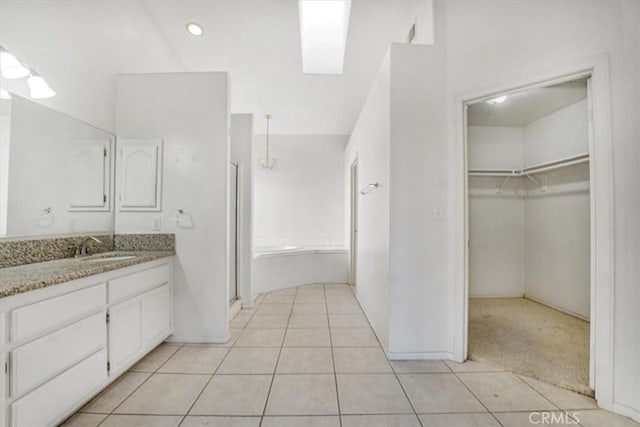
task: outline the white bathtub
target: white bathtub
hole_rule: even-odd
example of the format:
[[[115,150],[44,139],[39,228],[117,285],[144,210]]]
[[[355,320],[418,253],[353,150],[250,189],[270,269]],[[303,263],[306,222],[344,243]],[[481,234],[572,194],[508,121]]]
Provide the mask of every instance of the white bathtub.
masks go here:
[[[303,246],[283,245],[281,246],[264,246],[254,248],[252,271],[252,290],[254,294],[310,283],[345,283],[348,279],[348,249],[342,247],[320,246]]]

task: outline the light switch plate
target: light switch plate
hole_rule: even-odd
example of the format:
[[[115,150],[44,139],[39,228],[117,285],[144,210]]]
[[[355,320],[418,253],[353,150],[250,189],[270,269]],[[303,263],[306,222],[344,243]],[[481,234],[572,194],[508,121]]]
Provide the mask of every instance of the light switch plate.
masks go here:
[[[160,217],[155,217],[153,220],[153,226],[152,230],[155,231],[161,231],[161,222],[162,222]]]

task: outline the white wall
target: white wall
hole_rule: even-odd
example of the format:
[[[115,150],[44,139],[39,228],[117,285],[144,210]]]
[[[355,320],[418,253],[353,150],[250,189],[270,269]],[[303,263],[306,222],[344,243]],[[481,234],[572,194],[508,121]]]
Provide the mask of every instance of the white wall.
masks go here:
[[[388,53],[383,62],[354,128],[345,151],[344,175],[346,203],[346,222],[350,217],[350,206],[348,202],[350,191],[350,167],[354,160],[358,160],[358,179],[361,189],[369,183],[381,183],[377,189],[364,196],[358,194],[358,237],[356,294],[372,326],[385,349],[389,348],[389,209],[390,100],[390,57]],[[349,233],[348,225],[345,229]]]
[[[12,100],[8,188],[7,231],[8,236],[28,236],[67,233],[72,232],[110,232],[113,228],[113,210],[105,212],[68,212],[68,144],[72,139],[93,138],[107,138],[113,140],[113,135],[85,123],[26,99],[14,96]],[[48,206],[52,208],[53,222],[41,227],[39,220]]]
[[[8,180],[9,173],[10,139],[10,127],[11,105],[11,100],[0,99],[0,236],[6,235],[7,221]]]
[[[251,285],[252,249],[253,227],[253,218],[252,195],[253,191],[252,178],[252,168],[253,162],[252,158],[253,138],[253,114],[231,114],[231,160],[239,164],[239,181],[238,240],[238,271],[239,295],[242,300],[243,307],[250,308],[253,304]]]
[[[162,213],[116,212],[116,233],[151,233],[154,219],[158,217],[162,220],[162,232],[176,233],[177,262],[174,271],[174,300],[175,330],[172,340],[194,342],[225,342],[228,338],[228,233],[229,211],[228,205],[230,152],[228,131],[230,126],[229,101],[229,78],[227,73],[186,73],[122,75],[118,77],[117,118],[117,136],[124,138],[164,138],[163,200]],[[184,209],[193,219],[193,228],[178,228],[174,220],[177,209]]]
[[[529,166],[556,160],[589,152],[588,139],[587,110],[587,99],[583,99],[540,119],[530,123],[523,127],[524,149],[524,165]]]
[[[468,169],[517,169],[523,167],[524,152],[523,143],[523,135],[522,128],[516,127],[476,126],[469,126],[467,138],[468,142],[467,153]]]
[[[306,246],[344,246],[344,148],[349,137],[338,135],[311,136],[299,135],[270,135],[270,154],[278,160],[277,169],[270,171],[263,170],[258,165],[259,160],[265,156],[265,135],[255,137],[253,150],[254,168],[254,246],[280,246],[285,245]]]

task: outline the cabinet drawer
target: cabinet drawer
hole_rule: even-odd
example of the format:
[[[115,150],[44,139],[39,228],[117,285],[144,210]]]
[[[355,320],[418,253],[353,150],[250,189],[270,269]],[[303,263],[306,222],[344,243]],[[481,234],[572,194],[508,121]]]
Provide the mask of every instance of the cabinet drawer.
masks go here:
[[[92,316],[17,348],[11,352],[12,379],[11,384],[12,391],[11,395],[16,397],[45,382],[72,366],[79,361],[101,349],[106,347],[106,324],[105,319],[106,313],[103,311]]]
[[[168,265],[164,264],[147,270],[131,274],[127,276],[117,278],[109,281],[109,290],[108,297],[109,303],[139,294],[150,288],[169,282],[169,278],[170,270]]]
[[[104,384],[107,379],[106,365],[107,361],[107,352],[104,348],[42,386],[11,404],[11,426],[53,426],[71,411],[78,404]]]
[[[106,285],[102,283],[97,285],[16,309],[11,312],[11,342],[17,342],[53,329],[69,321],[103,307],[106,301]]]

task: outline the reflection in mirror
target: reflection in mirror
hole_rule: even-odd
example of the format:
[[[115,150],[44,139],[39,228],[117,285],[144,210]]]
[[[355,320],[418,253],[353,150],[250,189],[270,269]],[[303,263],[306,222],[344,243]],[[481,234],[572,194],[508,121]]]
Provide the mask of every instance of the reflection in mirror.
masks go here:
[[[87,232],[113,232],[113,206],[112,199],[114,135],[39,104],[11,94],[11,99],[0,99],[0,237],[35,236]]]

